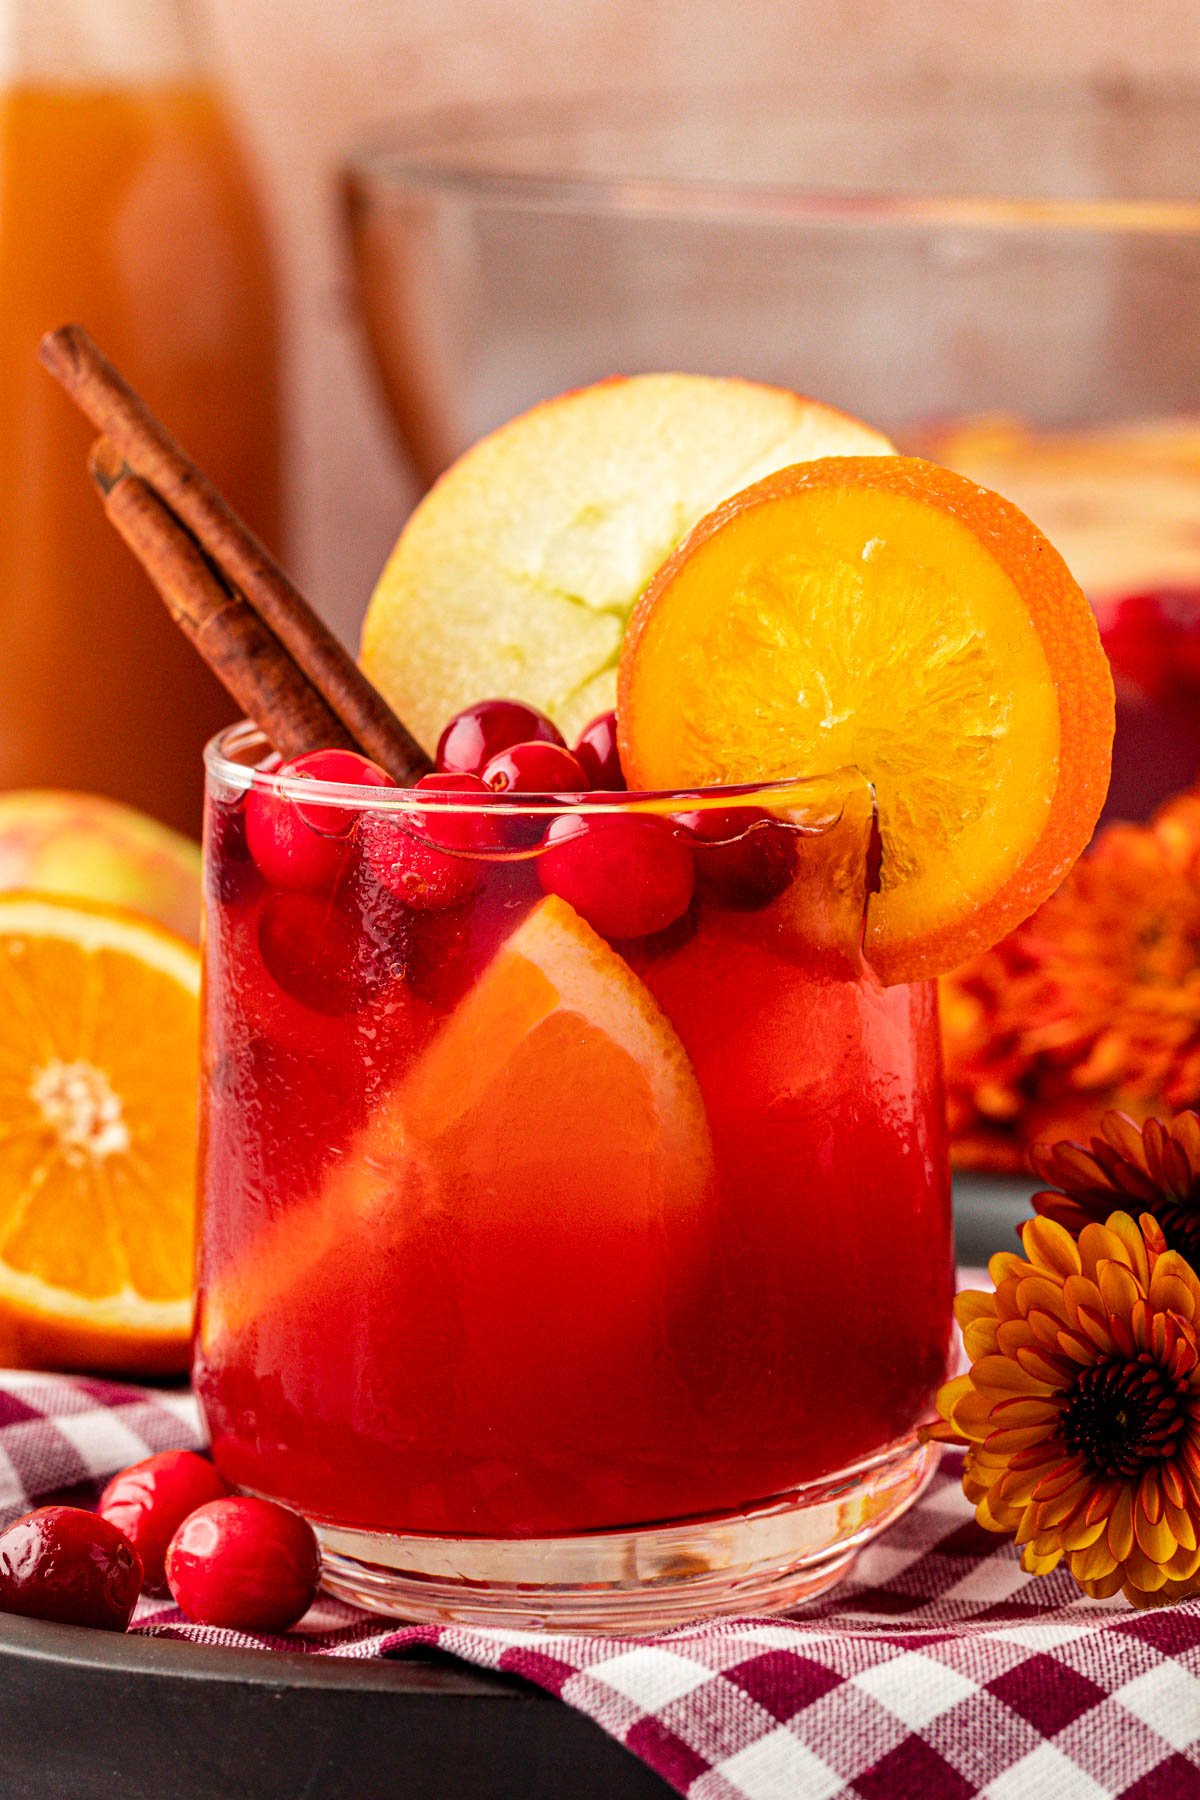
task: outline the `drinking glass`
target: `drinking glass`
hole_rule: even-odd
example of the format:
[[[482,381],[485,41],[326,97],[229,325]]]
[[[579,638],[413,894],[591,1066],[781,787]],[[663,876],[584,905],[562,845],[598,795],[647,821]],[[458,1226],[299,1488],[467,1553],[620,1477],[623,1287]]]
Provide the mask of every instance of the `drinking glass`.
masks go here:
[[[857,1550],[915,1498],[932,1466],[915,1433],[947,1368],[953,1264],[935,997],[931,985],[881,987],[861,954],[874,862],[871,792],[854,770],[799,782],[689,794],[486,798],[344,786],[272,773],[260,734],[244,724],[211,743],[207,760],[202,1240],[195,1376],[218,1466],[231,1482],[299,1509],[319,1532],[328,1587],[348,1599],[408,1617],[621,1629],[657,1627],[705,1612],[782,1609],[838,1580]]]

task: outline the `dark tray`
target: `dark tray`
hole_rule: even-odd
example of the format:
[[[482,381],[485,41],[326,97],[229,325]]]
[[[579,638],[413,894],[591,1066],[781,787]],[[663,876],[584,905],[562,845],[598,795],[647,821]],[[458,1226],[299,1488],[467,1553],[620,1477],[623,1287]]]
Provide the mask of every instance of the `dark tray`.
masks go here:
[[[0,1615],[0,1800],[299,1800],[593,1800],[661,1800],[673,1790],[583,1715],[517,1678],[474,1671],[430,1650],[393,1660],[358,1661],[213,1648],[168,1639],[110,1634]],[[979,1264],[995,1249],[1015,1247],[1014,1225],[1027,1214],[1031,1183],[967,1178],[955,1183],[959,1260]]]
[[[0,1796],[8,1800],[306,1800],[565,1800],[662,1800],[672,1792],[665,1783],[582,1714],[519,1679],[468,1670],[432,1652],[393,1660],[356,1661],[219,1648],[0,1616]]]

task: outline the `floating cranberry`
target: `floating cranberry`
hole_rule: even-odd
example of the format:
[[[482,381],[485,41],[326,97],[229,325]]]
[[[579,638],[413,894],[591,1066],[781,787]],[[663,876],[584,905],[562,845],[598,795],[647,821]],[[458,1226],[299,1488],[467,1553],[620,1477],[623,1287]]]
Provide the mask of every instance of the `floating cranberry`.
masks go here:
[[[564,741],[556,726],[536,708],[514,700],[491,699],[478,702],[455,715],[444,729],[438,744],[436,762],[439,771],[478,774],[496,753],[520,742],[537,740],[562,745]]]
[[[263,965],[281,989],[310,1010],[333,1018],[358,1010],[392,972],[380,961],[363,932],[358,911],[311,894],[280,892],[267,895],[258,917],[258,946]]]
[[[146,1586],[160,1588],[165,1580],[164,1557],[171,1538],[187,1516],[204,1503],[229,1494],[228,1485],[209,1460],[189,1450],[172,1450],[146,1458],[115,1475],[103,1491],[98,1508],[100,1516],[116,1526],[136,1549],[141,1559]]]
[[[259,1498],[237,1496],[215,1499],[199,1507],[179,1526],[166,1551],[166,1574],[171,1593],[180,1609],[196,1623],[250,1631],[276,1632],[285,1630],[305,1614],[315,1597],[319,1580],[320,1558],[316,1537],[305,1519],[281,1505]]]
[[[117,1631],[125,1631],[143,1584],[143,1568],[138,1552],[113,1522],[78,1508],[50,1505],[24,1515],[0,1533],[0,1611],[41,1619]]]
[[[679,816],[679,824],[689,831],[694,841],[696,879],[702,888],[730,907],[751,910],[763,907],[781,895],[794,881],[798,860],[797,836],[764,811],[750,806],[697,811]]]
[[[253,789],[246,800],[246,835],[252,857],[264,878],[274,886],[291,891],[330,892],[346,867],[349,851],[347,840],[358,815],[356,809],[321,802],[303,803],[264,789]],[[395,788],[396,784],[382,769],[359,754],[343,750],[321,750],[304,755],[282,765],[277,774],[299,781],[333,781],[362,786]]]
[[[452,772],[427,775],[416,784],[417,789],[452,797],[460,794],[469,810],[414,809],[403,814],[372,814],[364,818],[359,836],[364,864],[377,882],[404,904],[418,910],[435,910],[461,903],[479,887],[488,866],[477,853],[495,848],[499,840],[495,825],[473,805],[488,801],[489,791],[478,776]]]
[[[625,789],[626,785],[620,761],[617,740],[617,716],[614,710],[598,715],[585,729],[574,748],[574,755],[581,767],[591,789],[619,791]]]
[[[544,891],[561,896],[602,936],[617,939],[639,937],[665,929],[688,909],[695,886],[692,853],[668,820],[645,814],[625,814],[618,816],[558,816],[551,825],[537,866]]]

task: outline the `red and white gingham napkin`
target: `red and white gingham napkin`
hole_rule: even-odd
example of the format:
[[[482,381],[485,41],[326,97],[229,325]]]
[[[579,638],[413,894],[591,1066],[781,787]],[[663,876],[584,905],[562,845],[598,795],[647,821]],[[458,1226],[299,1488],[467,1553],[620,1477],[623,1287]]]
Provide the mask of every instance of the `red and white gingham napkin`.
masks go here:
[[[1200,1793],[1200,1601],[1139,1615],[1121,1601],[1087,1602],[1064,1573],[1037,1580],[1022,1573],[1012,1546],[977,1527],[959,1488],[959,1454],[947,1451],[937,1477],[918,1505],[864,1554],[841,1586],[791,1619],[748,1618],[697,1624],[638,1641],[484,1629],[391,1626],[337,1602],[321,1600],[292,1635],[269,1639],[190,1625],[168,1601],[143,1599],[133,1628],[202,1642],[350,1657],[397,1655],[416,1643],[433,1643],[473,1664],[518,1673],[584,1711],[691,1800],[883,1800],[919,1795],[925,1800],[1043,1800],[1188,1800]],[[158,1449],[201,1443],[200,1423],[191,1396],[84,1379],[0,1372],[0,1525],[50,1499],[88,1505],[113,1471]]]

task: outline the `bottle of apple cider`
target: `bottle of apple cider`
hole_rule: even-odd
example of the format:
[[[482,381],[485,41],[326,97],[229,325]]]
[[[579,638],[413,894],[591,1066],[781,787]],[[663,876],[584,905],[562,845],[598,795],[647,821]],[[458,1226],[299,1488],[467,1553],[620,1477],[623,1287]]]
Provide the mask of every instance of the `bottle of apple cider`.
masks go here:
[[[43,332],[71,320],[84,324],[262,538],[278,544],[280,441],[275,287],[260,214],[238,146],[205,69],[184,0],[0,0],[0,787],[55,786],[105,792],[131,802],[182,828],[197,828],[200,814],[202,742],[231,714],[228,699],[183,639],[105,516],[85,470],[90,429],[35,359]]]

